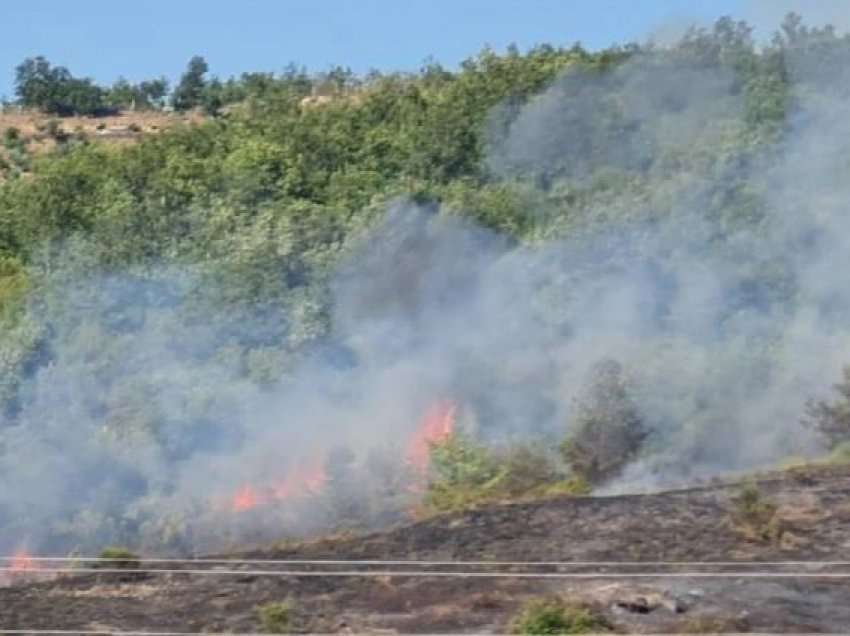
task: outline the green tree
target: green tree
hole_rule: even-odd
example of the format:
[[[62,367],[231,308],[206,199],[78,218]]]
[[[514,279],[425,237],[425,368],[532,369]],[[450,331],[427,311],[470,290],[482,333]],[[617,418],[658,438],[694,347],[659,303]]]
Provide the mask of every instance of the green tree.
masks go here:
[[[833,449],[845,442],[850,441],[850,366],[845,366],[842,371],[842,381],[834,385],[834,390],[838,395],[835,400],[829,401],[824,399],[816,400],[811,400],[807,403],[803,421],[805,426],[816,431],[826,444],[829,449]]]
[[[186,72],[182,76],[172,95],[172,106],[179,111],[184,111],[200,106],[202,102],[206,85],[205,75],[209,69],[208,64],[202,56],[194,56],[188,63]]]
[[[54,112],[61,100],[64,85],[71,79],[71,74],[65,67],[53,67],[46,58],[39,56],[25,59],[15,70],[15,93],[20,104],[25,107],[42,109],[48,112]]]
[[[562,455],[574,474],[593,485],[599,484],[618,475],[622,470],[639,452],[648,434],[641,415],[633,401],[621,365],[611,359],[599,362],[592,368],[589,381],[575,407],[576,415],[570,433],[561,446]]]
[[[41,110],[46,113],[64,116],[73,115],[96,115],[102,113],[105,107],[105,92],[89,79],[74,78],[65,67],[53,66],[42,56],[27,59],[16,68],[15,77],[15,92],[21,105]]]

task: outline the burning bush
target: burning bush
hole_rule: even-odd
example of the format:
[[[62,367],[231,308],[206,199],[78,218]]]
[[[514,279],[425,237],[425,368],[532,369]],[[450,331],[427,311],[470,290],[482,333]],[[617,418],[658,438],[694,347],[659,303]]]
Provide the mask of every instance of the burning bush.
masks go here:
[[[622,470],[639,452],[648,434],[641,416],[630,395],[629,388],[621,365],[613,360],[603,360],[591,370],[590,379],[576,406],[577,413],[573,430],[569,436],[561,445],[561,452],[574,475],[592,485],[599,484],[617,476]]]

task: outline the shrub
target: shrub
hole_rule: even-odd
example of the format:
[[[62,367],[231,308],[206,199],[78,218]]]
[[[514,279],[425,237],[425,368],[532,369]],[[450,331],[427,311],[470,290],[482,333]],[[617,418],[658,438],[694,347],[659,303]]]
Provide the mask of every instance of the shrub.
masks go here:
[[[564,634],[584,634],[608,631],[609,627],[606,621],[586,607],[565,604],[560,599],[538,599],[527,604],[511,622],[510,627],[511,633],[533,635]]]
[[[749,483],[742,487],[737,496],[733,499],[734,507],[732,515],[734,523],[749,537],[756,540],[766,541],[779,539],[781,534],[779,520],[777,516],[778,506],[764,495],[756,483]]]
[[[842,381],[832,387],[840,396],[832,402],[824,400],[811,400],[807,403],[803,421],[804,426],[813,429],[822,437],[829,449],[833,449],[842,443],[850,441],[850,366],[845,366],[842,372]]]
[[[832,450],[827,460],[829,464],[841,465],[850,463],[850,441],[845,441],[836,445]]]
[[[257,608],[259,618],[262,629],[265,633],[278,634],[286,633],[291,629],[292,616],[292,612],[290,604],[286,602],[271,602]]]
[[[525,494],[533,493],[560,481],[560,475],[549,457],[543,450],[526,444],[509,448],[500,462],[503,471],[498,484],[498,490],[508,496],[521,496]]]
[[[8,127],[4,130],[3,137],[3,145],[8,148],[17,147],[22,141],[20,130],[15,127]]]
[[[561,445],[562,455],[575,476],[594,486],[617,476],[622,470],[639,452],[648,434],[641,416],[631,398],[621,365],[614,360],[605,360],[595,365],[591,372],[590,381],[577,402],[576,408],[577,414],[573,431]]]
[[[97,568],[114,569],[138,569],[140,566],[140,557],[129,550],[121,547],[107,547],[98,555],[102,559],[108,559],[110,560],[96,563],[91,567]]]
[[[431,478],[424,500],[425,508],[435,512],[455,510],[489,499],[492,495],[492,491],[502,473],[492,453],[486,448],[476,444],[464,435],[455,433],[451,435],[443,441],[432,446],[430,457],[430,468]]]
[[[67,142],[71,136],[63,129],[60,122],[55,119],[51,119],[46,122],[44,130],[48,137],[60,144]]]
[[[462,434],[453,434],[445,440],[432,446],[429,482],[424,501],[426,511],[443,512],[461,509],[479,504],[500,501],[561,495],[576,495],[587,494],[590,489],[586,481],[578,477],[564,478],[545,449],[527,444],[516,445],[501,449],[491,449],[478,444]]]

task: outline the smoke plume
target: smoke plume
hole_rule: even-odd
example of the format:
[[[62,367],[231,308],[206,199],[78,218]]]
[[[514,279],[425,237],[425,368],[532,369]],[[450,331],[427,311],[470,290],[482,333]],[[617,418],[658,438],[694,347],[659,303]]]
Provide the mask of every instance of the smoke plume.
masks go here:
[[[776,144],[741,152],[747,107],[738,76],[663,57],[645,56],[604,72],[571,71],[521,107],[505,106],[492,114],[488,164],[494,180],[539,187],[538,229],[519,244],[446,210],[395,201],[375,227],[350,245],[328,288],[331,332],[305,348],[286,349],[285,373],[259,382],[246,379],[246,368],[264,368],[262,354],[228,356],[224,344],[236,330],[271,345],[293,338],[309,323],[303,311],[272,317],[251,307],[222,310],[198,304],[198,289],[207,284],[193,268],[87,276],[56,287],[39,300],[40,328],[49,331],[49,360],[24,380],[16,410],[0,425],[0,547],[9,552],[26,543],[33,549],[89,549],[114,542],[193,551],[331,527],[342,501],[364,507],[373,526],[401,518],[371,505],[397,498],[401,512],[412,494],[392,476],[405,473],[404,450],[425,412],[440,400],[459,405],[459,423],[484,441],[562,437],[570,431],[576,397],[595,363],[611,357],[624,367],[651,437],[640,458],[610,490],[667,487],[730,471],[767,467],[790,455],[818,452],[817,439],[798,425],[804,402],[827,388],[850,359],[850,232],[848,162],[850,155],[850,103],[839,89],[846,77],[801,75],[794,116]],[[357,497],[313,498],[308,491],[329,484],[356,490]],[[303,490],[285,506],[253,507],[257,501],[289,498],[294,483]],[[553,215],[559,201],[575,201],[581,216]]]

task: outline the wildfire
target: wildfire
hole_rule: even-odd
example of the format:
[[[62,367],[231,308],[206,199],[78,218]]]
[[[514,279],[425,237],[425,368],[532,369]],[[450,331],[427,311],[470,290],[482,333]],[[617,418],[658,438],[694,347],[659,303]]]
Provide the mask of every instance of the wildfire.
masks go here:
[[[12,557],[8,563],[8,571],[4,573],[0,573],[0,586],[10,585],[16,582],[23,582],[31,580],[31,576],[38,572],[41,568],[39,564],[27,550],[23,549],[19,549]]]
[[[282,479],[262,488],[246,485],[239,488],[231,498],[230,509],[234,512],[244,512],[263,506],[300,498],[317,493],[325,483],[326,479],[322,455],[317,455],[310,460],[292,465],[286,476]]]
[[[409,442],[407,456],[411,466],[421,475],[426,474],[430,463],[430,451],[433,444],[443,441],[452,433],[454,429],[457,407],[453,402],[444,400],[434,403],[426,412]]]
[[[25,550],[19,550],[14,554],[10,563],[11,570],[14,574],[18,574],[36,571],[40,568],[32,556]]]
[[[321,491],[327,480],[323,455],[315,454],[311,458],[291,464],[286,474],[281,478],[259,485],[244,484],[240,487],[223,503],[230,512],[241,513],[267,506],[297,500],[316,494]],[[415,483],[411,485],[411,491],[420,494],[424,489],[430,463],[431,445],[444,441],[454,431],[457,408],[456,404],[448,400],[442,400],[434,403],[429,407],[419,422],[417,428],[408,441],[405,456],[416,476]]]
[[[240,488],[234,495],[232,499],[232,510],[235,512],[241,512],[253,509],[265,503],[265,498],[260,495],[252,486],[247,485]]]
[[[285,479],[274,485],[273,490],[274,499],[282,501],[306,495],[314,494],[320,490],[326,481],[326,477],[323,462],[321,456],[316,456],[312,461],[294,465]]]

